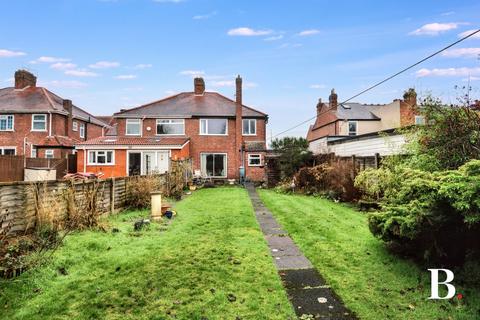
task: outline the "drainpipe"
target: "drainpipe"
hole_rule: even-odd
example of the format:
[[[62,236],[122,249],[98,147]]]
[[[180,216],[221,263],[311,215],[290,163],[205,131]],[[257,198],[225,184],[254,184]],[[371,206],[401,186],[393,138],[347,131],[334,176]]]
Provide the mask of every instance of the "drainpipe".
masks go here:
[[[49,117],[49,133],[48,137],[49,137],[53,136],[51,135],[52,131],[52,115],[51,111],[48,111]]]
[[[83,170],[84,168],[83,172],[86,173],[86,169],[87,157],[86,149],[87,148],[83,147],[84,166]]]

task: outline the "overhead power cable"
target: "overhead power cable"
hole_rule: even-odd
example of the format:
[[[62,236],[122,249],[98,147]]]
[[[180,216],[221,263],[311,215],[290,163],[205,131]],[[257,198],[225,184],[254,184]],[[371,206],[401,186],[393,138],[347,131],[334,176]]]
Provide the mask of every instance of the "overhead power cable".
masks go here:
[[[480,29],[475,31],[439,50],[411,65],[380,81],[369,87],[354,95],[340,103],[340,105],[346,103],[359,96],[373,89],[390,80],[407,71],[439,54],[448,49],[469,38],[480,32]],[[317,118],[316,114],[315,116],[301,122],[296,125],[285,130],[273,136],[271,139],[275,138],[300,126]]]

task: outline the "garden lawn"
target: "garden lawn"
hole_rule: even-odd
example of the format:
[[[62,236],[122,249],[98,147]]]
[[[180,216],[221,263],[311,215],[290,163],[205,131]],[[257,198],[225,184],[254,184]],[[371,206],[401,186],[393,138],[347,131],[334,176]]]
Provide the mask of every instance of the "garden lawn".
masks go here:
[[[133,222],[140,217],[148,217],[147,210],[120,214],[110,218],[108,232],[94,231],[78,232],[67,237],[63,246],[55,253],[51,262],[35,270],[31,270],[12,280],[0,280],[0,319],[223,319],[294,319],[294,313],[275,269],[266,244],[255,220],[249,198],[245,190],[238,188],[215,188],[199,190],[175,205],[179,215],[167,225],[153,224],[149,229],[138,232],[133,232]],[[118,233],[110,232],[113,227],[120,229]]]
[[[430,274],[426,269],[421,269],[411,262],[397,257],[387,252],[383,243],[372,235],[368,228],[366,216],[350,207],[324,199],[308,196],[280,194],[269,190],[259,190],[260,197],[299,247],[350,309],[362,319],[372,320],[377,319],[480,319],[480,291],[471,287],[467,289],[456,284],[457,293],[462,293],[465,297],[460,301],[456,298],[449,301],[428,300],[430,293]]]

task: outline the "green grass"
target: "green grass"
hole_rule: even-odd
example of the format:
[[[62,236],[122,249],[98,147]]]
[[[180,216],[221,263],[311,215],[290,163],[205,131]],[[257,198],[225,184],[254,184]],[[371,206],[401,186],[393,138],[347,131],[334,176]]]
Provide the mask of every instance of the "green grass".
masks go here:
[[[366,216],[345,205],[334,203],[328,200],[308,196],[279,194],[269,190],[259,190],[260,196],[266,205],[310,260],[345,303],[352,310],[362,319],[372,320],[379,319],[480,319],[480,290],[472,288],[462,288],[456,284],[457,292],[463,293],[465,297],[460,303],[457,299],[447,301],[435,301],[426,299],[430,296],[430,274],[426,269],[421,269],[413,263],[399,258],[387,252],[382,242],[375,238],[368,229]]]
[[[52,262],[35,270],[31,270],[12,280],[0,280],[0,319],[234,319],[238,316],[242,319],[294,319],[294,314],[273,264],[266,244],[255,220],[247,193],[239,188],[202,189],[175,205],[179,215],[168,226],[153,224],[149,230],[133,233],[133,222],[140,216],[148,217],[148,212],[132,212],[115,216],[109,219],[110,225],[121,229],[119,233],[92,231],[80,232],[67,237],[64,244],[54,255]],[[63,276],[57,270],[63,266],[69,273]],[[232,302],[228,298],[229,293],[237,299]]]

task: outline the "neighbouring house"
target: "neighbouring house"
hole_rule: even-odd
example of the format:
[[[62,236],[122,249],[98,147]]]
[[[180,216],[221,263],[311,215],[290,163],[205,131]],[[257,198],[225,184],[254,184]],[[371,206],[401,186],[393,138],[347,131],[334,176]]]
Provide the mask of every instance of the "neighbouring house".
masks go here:
[[[47,89],[36,85],[36,76],[25,70],[17,70],[15,74],[15,86],[0,89],[0,155],[22,155],[35,158],[64,158],[75,151],[75,143],[102,136],[109,127],[108,124],[96,118],[87,112],[72,104],[71,100],[61,98]]]
[[[316,154],[334,153],[339,156],[349,156],[354,155],[361,156],[388,155],[398,153],[405,142],[405,136],[396,133],[395,129],[416,124],[424,124],[424,118],[416,113],[416,93],[412,88],[405,92],[403,100],[397,99],[387,104],[365,104],[350,102],[338,104],[338,97],[333,88],[327,104],[320,99],[316,107],[317,116],[314,124],[310,126],[307,135],[310,150]]]
[[[239,179],[239,169],[243,166],[247,178],[253,181],[265,180],[264,160],[266,148],[266,125],[269,117],[264,113],[242,104],[242,78],[236,77],[236,98],[232,100],[216,92],[206,92],[204,78],[195,78],[193,92],[184,92],[128,110],[122,110],[113,116],[112,128],[105,137],[100,137],[77,144],[78,157],[77,166],[79,171],[102,173],[107,177],[114,177],[166,172],[169,168],[170,160],[191,158],[194,171],[201,173],[205,177],[220,179]]]

